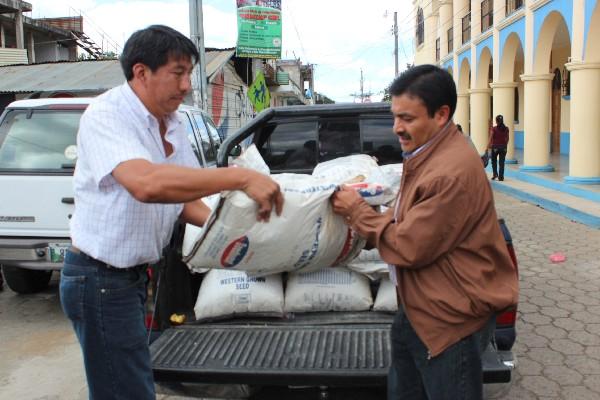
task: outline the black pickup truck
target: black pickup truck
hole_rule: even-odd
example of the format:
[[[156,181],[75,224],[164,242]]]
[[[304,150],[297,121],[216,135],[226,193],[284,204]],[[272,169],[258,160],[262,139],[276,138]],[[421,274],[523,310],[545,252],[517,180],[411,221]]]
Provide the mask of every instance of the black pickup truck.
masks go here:
[[[181,260],[180,248],[182,229],[173,239],[173,246],[157,271],[162,280],[156,305],[157,316],[156,321],[160,336],[151,345],[154,374],[157,382],[233,383],[266,386],[319,386],[322,395],[327,388],[355,386],[385,386],[390,359],[390,331],[393,315],[379,312],[338,312],[294,314],[282,319],[234,319],[212,323],[199,323],[194,321],[193,308],[201,277],[190,273]],[[369,154],[377,158],[380,164],[399,163],[402,159],[399,143],[391,132],[393,119],[387,103],[369,104],[341,104],[272,108],[264,111],[222,144],[218,156],[218,164],[226,167],[231,156],[241,148],[254,142],[273,173],[285,172],[310,173],[318,162],[357,153]],[[515,326],[516,308],[497,315],[497,327],[494,340],[488,347],[484,357],[484,383],[509,382],[514,364],[511,350],[516,336]],[[517,274],[517,263],[510,234],[504,220],[499,221]],[[178,326],[169,326],[170,313],[183,313],[188,316],[185,324]]]

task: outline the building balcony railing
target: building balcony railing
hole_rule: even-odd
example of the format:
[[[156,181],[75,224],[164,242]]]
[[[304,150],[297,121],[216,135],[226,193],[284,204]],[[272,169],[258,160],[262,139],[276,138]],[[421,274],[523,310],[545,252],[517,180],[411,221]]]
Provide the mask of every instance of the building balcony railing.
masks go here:
[[[522,0],[504,0],[506,1],[505,5],[506,13],[505,15],[508,16],[523,7],[524,1]]]
[[[470,12],[462,18],[462,44],[464,44],[471,40],[471,14]]]

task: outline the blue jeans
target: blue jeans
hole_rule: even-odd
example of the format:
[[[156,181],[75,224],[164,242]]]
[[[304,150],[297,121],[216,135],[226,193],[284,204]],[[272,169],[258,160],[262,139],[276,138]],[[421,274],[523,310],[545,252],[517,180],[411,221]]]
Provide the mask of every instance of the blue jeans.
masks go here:
[[[60,297],[63,310],[67,317],[71,320],[82,349],[90,399],[155,399],[155,394],[151,363],[144,320],[144,306],[146,298],[147,275],[145,269],[137,267],[125,270],[117,270],[99,266],[97,262],[84,255],[67,251],[60,281]]]
[[[415,400],[419,399],[438,400],[474,400],[483,398],[483,377],[481,356],[491,338],[495,325],[495,318],[492,317],[483,329],[463,339],[435,357],[428,359],[428,350],[416,334],[401,307],[393,322],[391,334],[392,346],[392,362],[388,375],[388,400]]]

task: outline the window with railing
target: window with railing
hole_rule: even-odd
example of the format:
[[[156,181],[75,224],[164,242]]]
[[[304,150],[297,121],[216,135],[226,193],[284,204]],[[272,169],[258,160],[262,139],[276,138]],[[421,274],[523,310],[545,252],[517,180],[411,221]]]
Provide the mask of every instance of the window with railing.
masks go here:
[[[470,12],[462,18],[462,44],[464,44],[471,40],[471,14]]]
[[[437,38],[435,44],[436,57],[436,61],[439,61],[440,59],[440,38]]]
[[[454,52],[453,51],[453,29],[452,27],[447,31],[448,49],[448,53]]]
[[[423,44],[424,40],[424,24],[423,11],[420,7],[417,12],[416,31],[416,35],[417,45],[419,45]]]
[[[481,33],[487,30],[493,26],[493,0],[483,0],[481,3]]]
[[[505,6],[506,8],[506,16],[507,16],[513,13],[523,7],[524,1],[522,0],[506,0]]]

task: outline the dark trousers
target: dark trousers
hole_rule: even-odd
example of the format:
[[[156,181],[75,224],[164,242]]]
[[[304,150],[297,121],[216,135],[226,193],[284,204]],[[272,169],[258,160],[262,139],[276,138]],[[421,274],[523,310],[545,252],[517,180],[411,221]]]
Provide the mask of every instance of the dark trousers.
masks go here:
[[[81,346],[89,391],[89,399],[94,400],[125,399],[138,400],[150,400],[155,398],[154,384],[144,319],[144,311],[147,277],[145,269],[136,267],[125,270],[108,269],[91,260],[84,255],[68,251],[66,255],[60,283],[60,299],[65,314],[71,321]]]
[[[499,177],[499,179],[504,179],[505,157],[506,157],[507,149],[506,147],[492,147],[492,168],[494,177]],[[499,172],[497,166],[498,160],[499,158]]]
[[[491,317],[487,324],[480,330],[454,344],[436,357],[429,358],[427,349],[415,332],[401,307],[395,318],[391,331],[392,347],[392,362],[388,376],[388,400],[481,400],[483,396],[483,377],[481,356],[491,339],[495,326],[495,318]]]

